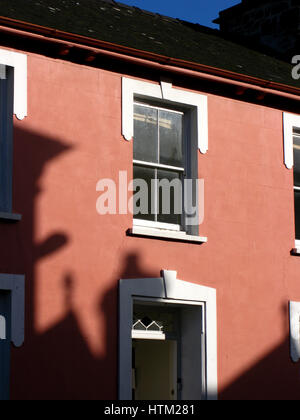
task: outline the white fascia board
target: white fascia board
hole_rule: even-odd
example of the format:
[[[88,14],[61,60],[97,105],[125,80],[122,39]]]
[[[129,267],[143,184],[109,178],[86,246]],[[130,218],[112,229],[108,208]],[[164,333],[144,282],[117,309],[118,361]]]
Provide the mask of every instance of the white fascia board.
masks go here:
[[[134,133],[134,122],[133,113],[134,97],[135,95],[145,99],[152,98],[173,103],[180,106],[184,105],[195,109],[197,114],[196,130],[198,139],[198,148],[204,155],[208,149],[208,105],[207,96],[200,94],[174,88],[171,83],[162,81],[160,85],[123,77],[122,80],[122,133],[125,139],[128,141],[132,140]]]
[[[283,120],[284,142],[284,156],[285,164],[288,169],[292,169],[294,165],[293,148],[293,127],[299,127],[300,129],[300,115],[293,114],[287,113],[283,113]]]
[[[24,119],[27,115],[27,57],[25,54],[17,53],[12,51],[0,49],[0,64],[14,68],[14,113],[19,120]]]

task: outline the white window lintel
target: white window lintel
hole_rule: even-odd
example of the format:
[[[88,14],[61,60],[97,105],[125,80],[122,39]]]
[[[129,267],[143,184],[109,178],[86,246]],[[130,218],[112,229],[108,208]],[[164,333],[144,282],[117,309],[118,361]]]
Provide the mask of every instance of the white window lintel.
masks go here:
[[[293,127],[299,127],[300,129],[300,115],[293,114],[284,112],[283,115],[284,142],[284,156],[285,164],[288,169],[292,169],[294,165],[293,146]]]
[[[14,68],[14,113],[19,120],[23,120],[27,115],[27,56],[24,54],[2,49],[0,49],[0,65],[9,66]]]
[[[178,106],[184,105],[196,110],[196,119],[192,122],[195,126],[193,131],[197,133],[198,141],[198,148],[204,155],[208,149],[208,103],[206,95],[186,91],[178,88],[174,88],[170,82],[163,81],[159,84],[151,83],[123,77],[122,80],[122,133],[125,139],[129,141],[132,140],[134,133],[134,102],[135,96],[142,98],[156,99],[172,103]]]

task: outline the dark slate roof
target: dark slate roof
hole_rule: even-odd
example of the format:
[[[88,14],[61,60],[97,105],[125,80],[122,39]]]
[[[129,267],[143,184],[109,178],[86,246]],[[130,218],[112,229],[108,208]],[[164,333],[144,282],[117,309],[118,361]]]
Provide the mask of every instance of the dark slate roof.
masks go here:
[[[231,71],[237,73],[300,88],[300,82],[295,80],[291,76],[291,65],[242,46],[237,43],[224,39],[218,31],[195,24],[145,11],[110,0],[0,0],[0,16],[6,17],[79,35],[165,56]]]

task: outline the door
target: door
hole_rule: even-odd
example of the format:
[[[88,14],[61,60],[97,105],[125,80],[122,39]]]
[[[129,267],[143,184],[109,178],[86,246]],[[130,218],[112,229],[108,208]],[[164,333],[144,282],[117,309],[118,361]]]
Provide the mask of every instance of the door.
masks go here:
[[[145,340],[139,339],[134,341],[133,345],[134,353],[134,400],[177,400],[177,342],[174,340]]]
[[[9,400],[10,376],[10,360],[11,326],[11,296],[10,292],[0,291],[0,400]]]

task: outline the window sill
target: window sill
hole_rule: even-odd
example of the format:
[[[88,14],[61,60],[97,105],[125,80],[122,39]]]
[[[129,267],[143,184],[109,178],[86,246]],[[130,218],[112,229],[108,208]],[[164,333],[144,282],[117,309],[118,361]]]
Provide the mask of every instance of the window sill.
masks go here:
[[[4,221],[11,222],[17,222],[21,220],[22,219],[22,215],[14,213],[2,212],[0,212],[0,222],[6,222]]]
[[[196,243],[200,244],[205,243],[208,241],[207,237],[204,237],[189,235],[184,232],[180,231],[173,231],[160,229],[156,229],[138,226],[135,226],[131,229],[129,229],[128,234],[131,236],[135,236],[148,237],[156,239],[160,239],[176,241],[185,242]]]

